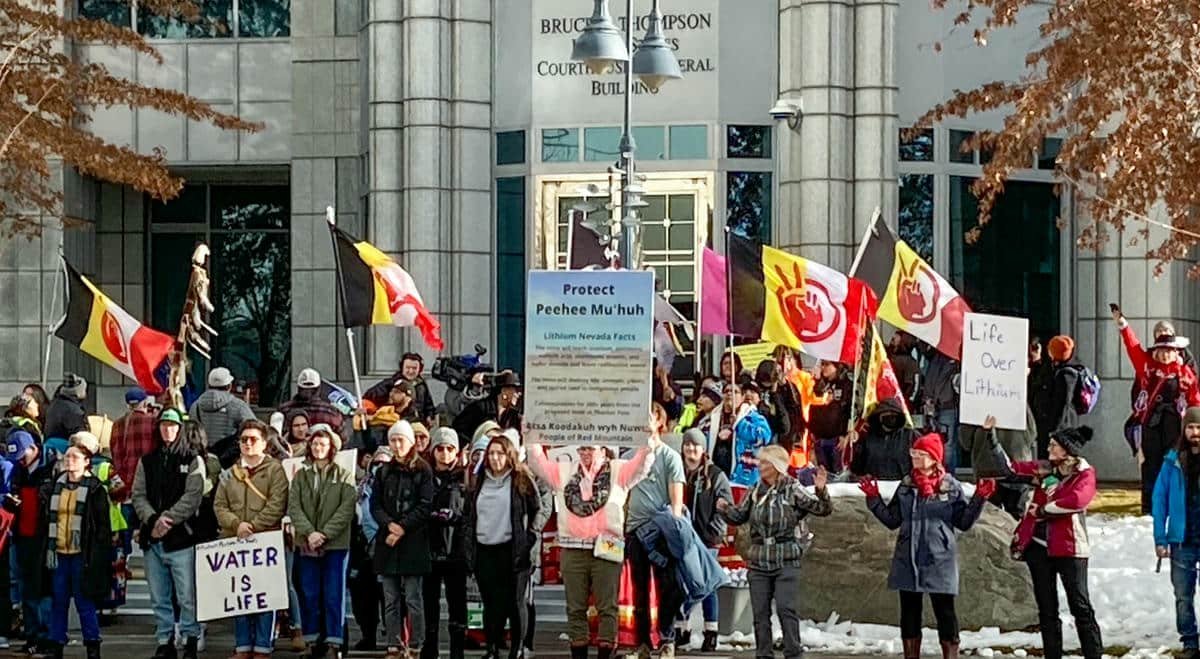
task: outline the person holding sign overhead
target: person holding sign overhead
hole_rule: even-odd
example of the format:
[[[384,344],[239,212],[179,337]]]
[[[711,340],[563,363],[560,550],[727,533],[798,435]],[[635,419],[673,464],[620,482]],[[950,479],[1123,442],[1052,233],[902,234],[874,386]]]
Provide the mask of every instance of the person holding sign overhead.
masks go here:
[[[287,504],[289,483],[280,462],[266,454],[268,426],[255,418],[242,422],[239,433],[240,456],[219,484],[215,497],[214,506],[221,537],[245,539],[256,533],[280,529]],[[235,617],[235,648],[234,659],[258,659],[272,655],[275,639],[275,611],[239,615]]]
[[[314,656],[326,655],[332,659],[340,659],[346,638],[344,629],[345,609],[346,571],[349,548],[351,523],[354,517],[357,494],[354,484],[354,475],[333,461],[343,442],[337,434],[325,426],[319,426],[310,438],[307,460],[292,480],[288,509],[295,535],[295,544],[298,549],[297,566],[303,607],[302,626],[305,640]]]
[[[43,490],[43,499],[50,502],[43,514],[47,536],[46,562],[52,573],[53,597],[49,625],[50,657],[61,659],[68,640],[67,631],[70,600],[74,600],[79,619],[88,659],[99,659],[101,638],[96,603],[107,597],[111,587],[111,553],[112,541],[108,493],[90,469],[91,452],[81,446],[72,446],[65,453],[62,461],[63,473]]]

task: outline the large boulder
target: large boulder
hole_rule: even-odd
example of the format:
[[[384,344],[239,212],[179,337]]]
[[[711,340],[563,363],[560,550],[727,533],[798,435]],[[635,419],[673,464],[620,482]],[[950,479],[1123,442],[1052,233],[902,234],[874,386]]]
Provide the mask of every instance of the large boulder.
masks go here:
[[[815,537],[812,546],[804,558],[800,618],[825,621],[833,611],[842,619],[895,626],[899,624],[899,604],[897,594],[886,587],[897,533],[886,529],[869,511],[864,497],[852,491],[851,484],[830,485],[833,495],[833,514],[827,518],[808,517],[808,524]],[[1009,548],[1015,521],[997,507],[989,505],[971,531],[959,534],[960,591],[957,600],[957,613],[962,629],[977,629],[986,626],[1009,630],[1021,629],[1037,623],[1037,615],[1026,565],[1010,558]],[[925,625],[933,626],[935,621],[927,599],[924,609]],[[885,500],[892,494],[884,491]]]

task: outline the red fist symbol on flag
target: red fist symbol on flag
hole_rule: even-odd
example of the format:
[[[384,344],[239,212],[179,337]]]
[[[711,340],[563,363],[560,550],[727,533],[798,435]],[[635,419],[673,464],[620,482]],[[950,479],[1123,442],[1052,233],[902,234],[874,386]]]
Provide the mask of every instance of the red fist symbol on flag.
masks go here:
[[[827,298],[829,294],[818,284],[810,280],[806,281],[799,264],[794,264],[791,280],[780,266],[774,266],[781,283],[776,289],[775,293],[784,318],[793,334],[805,342],[822,340],[821,330],[825,316],[822,307],[821,299],[823,295]]]
[[[902,271],[901,279],[898,283],[897,300],[898,310],[903,317],[913,323],[928,323],[936,314],[936,308],[932,300],[938,299],[939,291],[937,281],[928,270],[918,260],[913,260],[906,272]],[[922,286],[922,278],[930,289],[931,296],[927,298],[927,292]]]

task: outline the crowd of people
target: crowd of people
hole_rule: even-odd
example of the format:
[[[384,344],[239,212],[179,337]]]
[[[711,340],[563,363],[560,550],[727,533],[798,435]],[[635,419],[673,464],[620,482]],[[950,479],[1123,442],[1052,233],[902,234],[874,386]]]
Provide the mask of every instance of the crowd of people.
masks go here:
[[[805,370],[798,354],[783,347],[749,370],[733,351],[723,355],[717,375],[697,375],[688,395],[657,362],[646,442],[637,447],[549,447],[522,432],[521,382],[516,372],[472,376],[488,395],[451,406],[435,405],[419,354],[405,354],[396,373],[368,389],[357,410],[338,409],[315,369],[299,371],[295,394],[264,422],[237,393],[228,368],[211,369],[205,390],[184,410],[162,405],[137,387],[129,391],[106,448],[88,428],[86,381],[70,373],[51,399],[35,384],[14,397],[4,417],[0,491],[13,521],[0,561],[0,574],[20,609],[0,608],[0,631],[24,638],[27,653],[58,659],[67,640],[68,607],[74,601],[89,659],[100,657],[101,616],[124,600],[125,558],[140,546],[155,620],[156,659],[198,656],[206,631],[196,618],[195,545],[281,529],[287,539],[288,610],[235,617],[235,659],[264,659],[282,634],[311,657],[338,657],[351,648],[424,659],[439,657],[440,623],[446,620],[450,659],[462,659],[468,640],[468,598],[475,588],[482,604],[485,659],[529,657],[534,644],[543,529],[554,513],[559,569],[564,585],[571,657],[611,657],[619,643],[669,659],[677,646],[693,647],[687,620],[698,605],[704,622],[700,651],[717,650],[718,588],[726,580],[717,555],[740,526],[759,657],[773,655],[772,610],[782,623],[784,656],[799,657],[800,562],[814,539],[804,519],[833,513],[827,482],[856,479],[875,518],[899,532],[888,583],[899,595],[904,656],[919,657],[923,598],[931,600],[943,657],[958,656],[956,535],[971,529],[989,501],[1018,520],[1011,553],[1029,566],[1046,658],[1063,655],[1057,584],[1065,591],[1085,657],[1099,657],[1104,649],[1087,590],[1088,538],[1082,518],[1096,491],[1096,472],[1080,454],[1093,433],[1079,422],[1090,376],[1066,335],[1030,344],[1028,424],[1021,432],[958,422],[958,363],[900,331],[887,346],[903,399],[883,401],[864,419],[854,407],[854,388],[847,365],[822,361]],[[1171,559],[1183,645],[1194,657],[1199,635],[1191,602],[1200,568],[1200,395],[1186,342],[1165,323],[1156,328],[1154,344],[1144,349],[1118,311],[1113,313],[1137,375],[1126,433],[1143,469],[1144,508],[1154,514],[1157,553]],[[967,460],[977,479],[971,495],[954,476]],[[632,603],[631,628],[620,634],[619,597]],[[345,616],[347,591],[359,634],[352,644]],[[335,460],[348,448],[356,451],[353,470]],[[623,573],[631,583],[656,585],[621,593]],[[886,501],[878,481],[899,482]],[[282,461],[302,461],[290,479]]]

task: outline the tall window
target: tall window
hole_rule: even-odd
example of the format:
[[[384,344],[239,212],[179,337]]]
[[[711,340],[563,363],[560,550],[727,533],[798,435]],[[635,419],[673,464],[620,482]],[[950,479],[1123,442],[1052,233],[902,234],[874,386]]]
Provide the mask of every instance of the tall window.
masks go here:
[[[497,178],[496,266],[497,316],[498,320],[497,333],[498,344],[495,351],[497,367],[523,370],[524,356],[526,269],[525,250],[525,179],[521,177]]]
[[[262,406],[274,405],[286,397],[289,387],[291,337],[290,218],[290,193],[288,185],[197,185],[188,185],[177,198],[166,203],[150,203],[150,257],[151,313],[154,326],[173,332],[177,329],[187,289],[190,257],[198,242],[206,242],[210,249],[210,297],[216,309],[212,317],[218,334],[212,347],[212,363],[231,369],[237,381],[250,391],[251,400]],[[202,386],[208,365],[195,362],[190,376],[194,385]]]
[[[977,226],[978,201],[969,188],[975,179],[970,177],[950,176],[950,252],[951,280],[974,309],[1030,318],[1030,335],[1053,336],[1064,329],[1060,324],[1060,235],[1056,223],[1061,203],[1051,183],[1007,181],[1004,193],[994,208],[990,222],[979,231],[976,239],[968,244],[964,235]]]
[[[728,172],[727,177],[727,211],[726,225],[731,231],[748,238],[755,238],[764,244],[770,243],[772,231],[771,223],[772,205],[772,174],[765,172]]]
[[[655,269],[657,290],[689,320],[696,320],[696,216],[697,196],[694,192],[683,194],[648,195],[643,198],[649,204],[641,210],[642,265]],[[695,346],[681,331],[677,337],[683,350],[676,360],[672,375],[678,379],[692,375]]]
[[[77,0],[77,16],[105,21],[121,27],[129,27],[148,37],[168,39],[290,37],[290,0],[205,0],[195,3],[199,11],[198,18],[186,21],[160,15],[142,6],[141,0]]]
[[[929,264],[934,264],[934,176],[930,174],[904,174],[900,176],[898,224],[899,237],[907,243]]]

